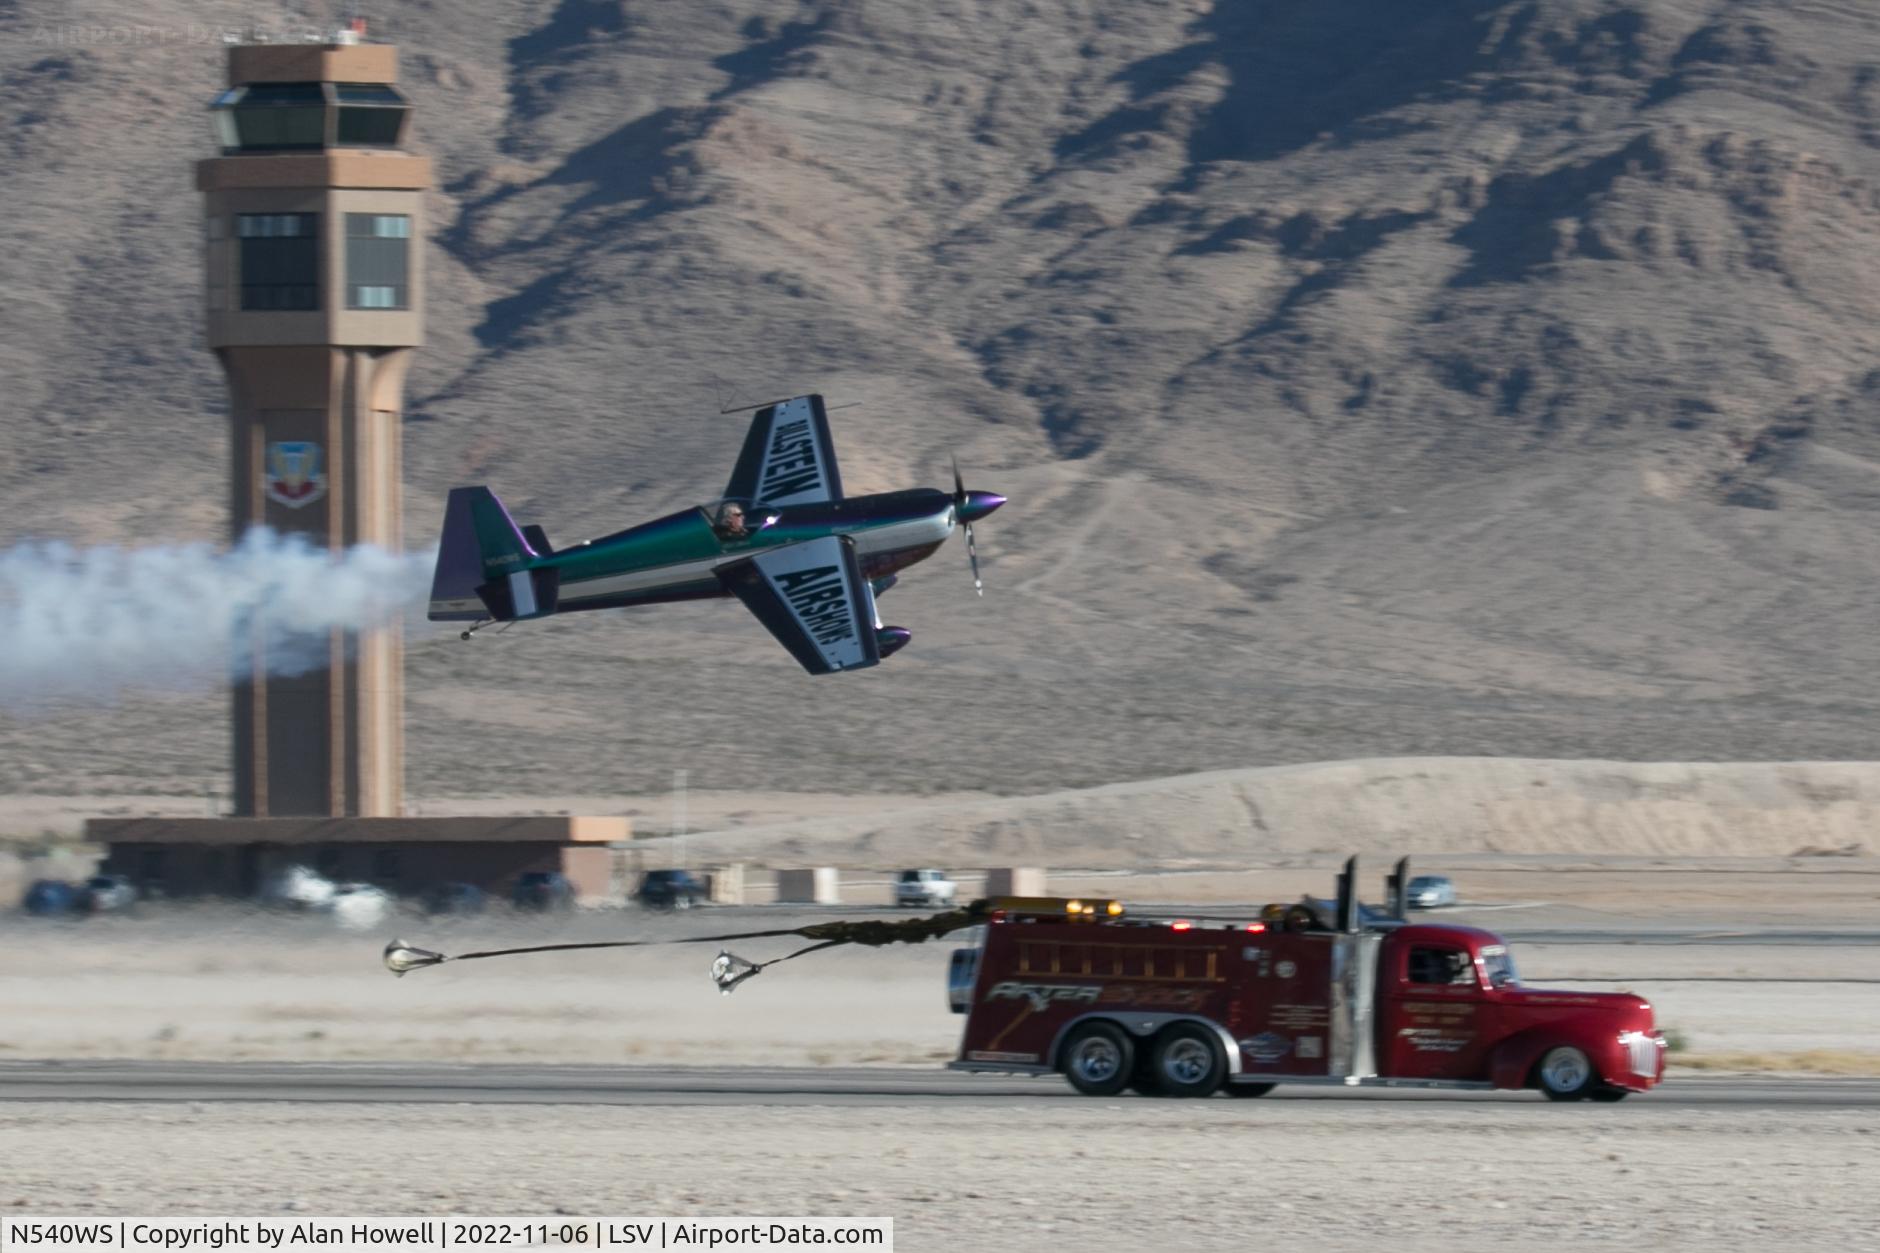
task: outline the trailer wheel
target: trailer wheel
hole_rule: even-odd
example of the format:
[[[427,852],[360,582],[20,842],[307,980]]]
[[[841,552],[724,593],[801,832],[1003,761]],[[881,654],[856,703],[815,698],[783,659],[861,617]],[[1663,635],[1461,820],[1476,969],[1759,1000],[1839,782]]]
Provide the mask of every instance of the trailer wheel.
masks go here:
[[[1563,1045],[1547,1050],[1535,1067],[1535,1083],[1549,1099],[1557,1101],[1573,1101],[1585,1099],[1601,1086],[1599,1077],[1586,1053],[1577,1047]]]
[[[1226,1073],[1226,1063],[1219,1043],[1209,1032],[1196,1026],[1179,1024],[1167,1028],[1156,1040],[1150,1072],[1162,1094],[1172,1097],[1206,1097],[1222,1085]]]
[[[1059,1065],[1071,1085],[1083,1095],[1108,1096],[1118,1094],[1130,1081],[1134,1064],[1134,1045],[1127,1034],[1112,1023],[1097,1020],[1078,1028],[1064,1044]]]

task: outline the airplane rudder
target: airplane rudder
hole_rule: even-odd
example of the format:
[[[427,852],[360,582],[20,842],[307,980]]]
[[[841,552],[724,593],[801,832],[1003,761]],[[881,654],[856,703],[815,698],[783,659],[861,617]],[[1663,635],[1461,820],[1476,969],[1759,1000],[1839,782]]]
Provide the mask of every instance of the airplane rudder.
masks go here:
[[[463,493],[472,523],[472,530],[481,561],[482,572],[486,578],[495,578],[524,568],[535,553],[499,498],[486,487],[458,488],[452,492],[453,504],[459,492]]]
[[[476,492],[488,489],[458,488],[449,492],[430,597],[430,617],[435,620],[452,620],[465,617],[480,617],[482,612],[476,588],[485,581],[484,563],[478,539],[473,507]]]

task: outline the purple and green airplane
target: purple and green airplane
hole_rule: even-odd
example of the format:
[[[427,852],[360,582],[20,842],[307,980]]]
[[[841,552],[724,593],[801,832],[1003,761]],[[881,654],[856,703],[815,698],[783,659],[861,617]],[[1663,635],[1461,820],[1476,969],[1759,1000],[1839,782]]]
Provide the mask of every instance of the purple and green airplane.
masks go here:
[[[487,486],[459,487],[450,492],[429,604],[431,621],[471,621],[462,638],[486,625],[544,618],[555,614],[736,595],[812,675],[871,667],[909,642],[911,631],[881,623],[875,599],[896,582],[897,572],[932,555],[959,525],[965,532],[975,587],[982,592],[971,525],[1006,503],[997,493],[965,490],[955,463],[953,492],[927,488],[845,498],[822,396],[806,395],[758,408],[726,490],[716,501],[557,551],[539,525],[518,526]]]

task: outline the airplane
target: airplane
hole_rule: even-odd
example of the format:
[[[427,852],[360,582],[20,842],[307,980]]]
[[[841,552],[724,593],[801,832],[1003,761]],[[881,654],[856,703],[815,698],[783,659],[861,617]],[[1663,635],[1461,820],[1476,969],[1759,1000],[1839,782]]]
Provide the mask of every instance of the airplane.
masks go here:
[[[975,587],[983,595],[971,525],[1007,502],[1003,495],[965,489],[955,460],[953,492],[929,488],[845,497],[823,397],[811,394],[758,407],[722,497],[622,531],[557,551],[537,524],[518,526],[488,486],[459,487],[450,491],[427,613],[431,621],[472,621],[462,639],[491,624],[535,620],[561,613],[736,596],[811,675],[869,668],[905,646],[913,636],[906,628],[882,624],[875,600],[897,581],[897,572],[932,555],[959,525],[964,529]]]

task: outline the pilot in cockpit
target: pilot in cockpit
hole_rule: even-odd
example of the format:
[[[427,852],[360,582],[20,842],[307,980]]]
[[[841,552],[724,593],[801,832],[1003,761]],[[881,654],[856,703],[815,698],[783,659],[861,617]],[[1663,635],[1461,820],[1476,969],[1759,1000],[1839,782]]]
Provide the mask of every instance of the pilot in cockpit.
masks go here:
[[[747,539],[750,534],[745,524],[743,507],[737,501],[726,501],[719,508],[715,524],[715,528],[721,538],[728,541]]]

